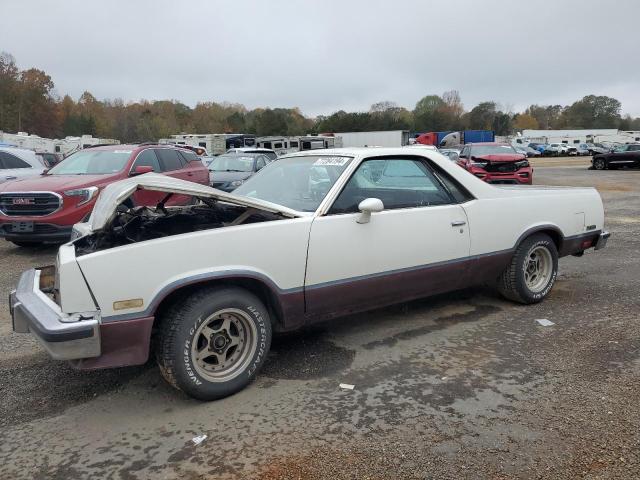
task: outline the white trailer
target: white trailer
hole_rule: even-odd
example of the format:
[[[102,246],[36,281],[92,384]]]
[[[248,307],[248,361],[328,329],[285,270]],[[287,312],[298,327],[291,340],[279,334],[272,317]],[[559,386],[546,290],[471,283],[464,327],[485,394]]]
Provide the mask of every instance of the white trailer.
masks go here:
[[[83,135],[81,136],[68,136],[63,139],[59,139],[53,140],[54,146],[53,153],[62,153],[65,157],[79,150],[98,145],[115,145],[120,144],[120,141],[115,139],[93,137],[92,135]]]
[[[401,147],[409,144],[409,130],[398,130],[396,131],[382,131],[360,132],[337,132],[334,136],[341,138],[342,146],[347,147]]]
[[[201,147],[206,149],[208,154],[216,156],[224,153],[230,148],[235,148],[252,147],[256,146],[255,135],[237,134],[175,134],[169,138],[159,139],[159,143],[164,144],[168,144],[185,145],[195,147]]]
[[[0,143],[3,143],[34,151],[38,153],[55,153],[55,141],[51,139],[39,137],[38,135],[30,135],[26,132],[19,132],[16,134],[7,133],[0,131]]]

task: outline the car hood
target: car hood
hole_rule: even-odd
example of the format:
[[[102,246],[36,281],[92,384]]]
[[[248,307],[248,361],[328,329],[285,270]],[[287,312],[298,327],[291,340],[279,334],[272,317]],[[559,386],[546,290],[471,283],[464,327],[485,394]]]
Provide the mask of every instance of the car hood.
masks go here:
[[[269,202],[231,194],[203,185],[154,173],[149,173],[116,182],[109,185],[100,193],[88,222],[91,231],[100,230],[114,218],[118,205],[137,190],[149,190],[194,196],[200,198],[209,198],[237,205],[245,206],[283,215],[292,218],[305,216],[307,214]]]
[[[0,186],[0,191],[8,192],[27,191],[51,191],[61,193],[66,190],[82,188],[92,186],[100,186],[113,180],[119,176],[111,175],[37,175],[39,176],[30,177],[13,181],[6,185]]]
[[[492,154],[490,155],[486,155],[474,156],[475,160],[494,162],[513,162],[525,160],[526,156],[522,154]]]
[[[211,180],[215,182],[227,182],[239,180],[244,180],[250,177],[254,172],[235,172],[217,171],[213,171],[209,170]]]

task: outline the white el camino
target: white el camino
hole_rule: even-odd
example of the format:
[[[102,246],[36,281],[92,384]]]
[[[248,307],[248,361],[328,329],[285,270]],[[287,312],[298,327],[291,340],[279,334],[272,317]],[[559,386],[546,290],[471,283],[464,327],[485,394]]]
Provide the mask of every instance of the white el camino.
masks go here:
[[[55,266],[24,271],[10,301],[14,331],[34,334],[54,359],[69,360],[79,368],[91,369],[140,364],[147,361],[153,336],[154,353],[165,379],[196,399],[217,399],[240,390],[252,380],[267,357],[273,332],[291,330],[316,321],[489,282],[507,298],[527,305],[547,297],[557,277],[559,256],[582,255],[587,248],[603,249],[608,238],[600,195],[592,188],[488,185],[434,150],[424,148],[368,148],[313,151],[286,156],[268,165],[232,194],[152,173],[110,184],[101,193],[89,221],[75,226],[73,241],[60,247]],[[126,207],[121,203],[139,188],[166,192],[165,201],[174,195],[191,195],[196,201],[185,207]]]

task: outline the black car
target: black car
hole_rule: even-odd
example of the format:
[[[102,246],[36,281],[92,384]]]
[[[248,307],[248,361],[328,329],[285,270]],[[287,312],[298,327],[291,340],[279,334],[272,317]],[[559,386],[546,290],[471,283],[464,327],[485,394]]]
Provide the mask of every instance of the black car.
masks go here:
[[[612,153],[601,154],[595,155],[592,159],[592,167],[597,170],[613,169],[623,167],[640,167],[640,144],[627,144],[615,149]]]
[[[236,188],[271,161],[265,154],[257,153],[227,153],[215,157],[207,166],[210,173],[210,182],[212,187],[223,191],[230,192]]]

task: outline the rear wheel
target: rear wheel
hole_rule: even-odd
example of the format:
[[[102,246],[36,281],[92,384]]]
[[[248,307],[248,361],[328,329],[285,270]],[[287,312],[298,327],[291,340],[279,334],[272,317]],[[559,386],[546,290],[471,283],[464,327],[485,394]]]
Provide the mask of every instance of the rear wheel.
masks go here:
[[[605,160],[601,158],[595,158],[593,161],[593,165],[596,170],[603,170],[607,169],[607,164]]]
[[[558,254],[556,246],[553,241],[548,235],[539,233],[530,236],[521,243],[516,250],[509,265],[499,279],[498,286],[502,295],[511,300],[521,303],[528,304],[540,302],[549,294],[556,280],[558,268]]]
[[[157,360],[164,378],[173,386],[200,400],[212,400],[231,395],[242,389],[252,381],[263,364],[270,347],[272,331],[268,310],[258,297],[245,290],[234,287],[214,287],[200,290],[170,308],[162,318],[156,354]]]

